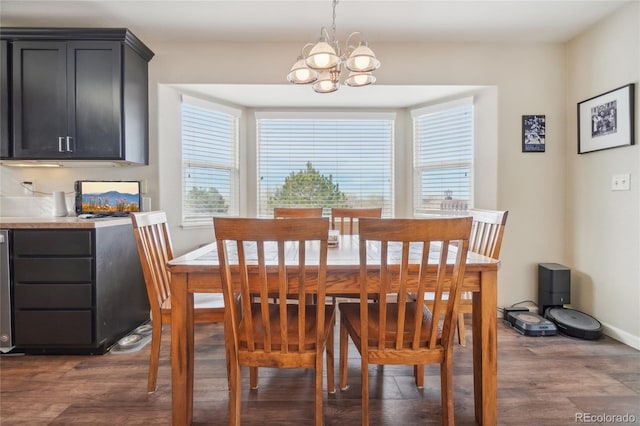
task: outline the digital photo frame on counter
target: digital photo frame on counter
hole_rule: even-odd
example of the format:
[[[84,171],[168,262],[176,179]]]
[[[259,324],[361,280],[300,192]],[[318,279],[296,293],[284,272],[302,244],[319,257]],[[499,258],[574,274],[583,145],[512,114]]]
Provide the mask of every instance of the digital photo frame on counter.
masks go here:
[[[141,185],[140,181],[104,181],[82,180],[74,183],[75,195],[75,212],[77,216],[88,215],[95,217],[122,216],[126,216],[133,212],[137,212],[141,211],[142,198],[141,195]]]

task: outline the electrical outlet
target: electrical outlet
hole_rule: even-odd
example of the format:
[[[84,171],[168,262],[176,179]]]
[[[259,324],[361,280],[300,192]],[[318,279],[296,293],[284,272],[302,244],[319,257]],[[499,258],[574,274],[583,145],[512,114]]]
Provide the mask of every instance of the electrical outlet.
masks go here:
[[[630,190],[630,174],[629,173],[625,174],[612,175],[611,190],[616,191]]]
[[[31,178],[26,178],[21,181],[20,184],[21,185],[23,189],[23,194],[31,196],[35,195],[36,188],[35,185],[35,180]]]

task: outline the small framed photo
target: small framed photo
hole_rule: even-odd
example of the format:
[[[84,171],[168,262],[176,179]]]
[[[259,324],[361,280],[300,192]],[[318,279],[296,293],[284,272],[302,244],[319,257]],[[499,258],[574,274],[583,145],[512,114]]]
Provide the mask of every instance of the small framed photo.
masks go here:
[[[546,115],[522,115],[522,152],[545,152]]]
[[[635,84],[632,83],[578,103],[578,154],[585,153],[634,144],[634,100]]]

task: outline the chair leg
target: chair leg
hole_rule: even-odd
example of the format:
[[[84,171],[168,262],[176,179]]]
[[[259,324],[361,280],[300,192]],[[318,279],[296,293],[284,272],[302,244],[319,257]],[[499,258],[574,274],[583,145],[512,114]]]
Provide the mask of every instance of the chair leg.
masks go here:
[[[322,388],[323,380],[323,368],[322,370],[323,362],[323,351],[318,350],[316,355],[315,378],[315,426],[322,426],[323,422],[323,386]]]
[[[444,356],[446,357],[440,365],[441,373],[441,393],[442,415],[442,425],[454,426],[454,418],[453,371],[452,352]]]
[[[362,425],[369,426],[368,406],[369,401],[368,364],[368,360],[364,357],[362,357],[361,362],[361,377],[362,387],[361,391],[362,395]]]
[[[424,387],[424,368],[425,368],[423,364],[418,364],[420,365],[414,365],[414,377],[416,385],[419,389]]]
[[[229,426],[240,426],[241,398],[241,370],[235,359],[230,362],[229,391]]]
[[[457,327],[459,344],[462,346],[466,346],[466,341],[464,323],[464,314],[459,312],[458,316]]]
[[[152,393],[156,391],[159,362],[159,358],[162,332],[162,325],[159,319],[158,321],[152,321],[152,330],[151,349],[149,365],[148,380],[148,387],[147,389],[148,393]]]
[[[334,357],[334,326],[332,326],[327,339],[326,346],[327,380],[327,385],[328,393],[335,393],[335,380]]]
[[[250,385],[251,389],[257,389],[258,387],[258,367],[250,367]]]
[[[348,341],[348,334],[346,328],[341,323],[340,328],[340,340],[339,344],[340,348],[339,373],[339,386],[342,391],[348,389],[347,380],[347,369]]]

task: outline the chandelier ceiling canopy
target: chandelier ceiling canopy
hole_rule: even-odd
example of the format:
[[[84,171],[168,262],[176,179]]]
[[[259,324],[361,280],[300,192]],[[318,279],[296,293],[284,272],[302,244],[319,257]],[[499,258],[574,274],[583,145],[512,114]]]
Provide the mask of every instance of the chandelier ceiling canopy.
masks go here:
[[[319,40],[315,43],[308,43],[303,46],[301,54],[291,68],[287,76],[288,81],[294,84],[312,84],[312,88],[319,93],[330,93],[339,89],[341,82],[341,74],[346,69],[349,73],[344,79],[344,83],[353,87],[359,87],[374,83],[376,79],[372,72],[379,68],[381,64],[369,46],[366,41],[362,41],[356,46],[352,44],[352,38],[360,33],[355,31],[348,36],[342,48],[336,37],[336,6],[339,0],[332,0],[333,11],[331,33],[325,27],[321,28]]]

